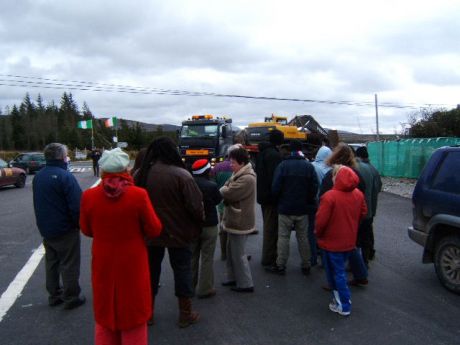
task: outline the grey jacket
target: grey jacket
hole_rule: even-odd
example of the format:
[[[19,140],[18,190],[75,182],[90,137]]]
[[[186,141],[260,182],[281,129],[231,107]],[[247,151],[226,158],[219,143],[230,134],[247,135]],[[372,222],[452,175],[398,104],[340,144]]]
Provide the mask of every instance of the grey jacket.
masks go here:
[[[224,200],[224,212],[222,222],[222,228],[226,231],[233,234],[239,234],[243,235],[251,233],[255,230],[255,209],[256,187],[256,175],[250,163],[249,163],[244,166],[236,173],[233,174],[220,190]]]

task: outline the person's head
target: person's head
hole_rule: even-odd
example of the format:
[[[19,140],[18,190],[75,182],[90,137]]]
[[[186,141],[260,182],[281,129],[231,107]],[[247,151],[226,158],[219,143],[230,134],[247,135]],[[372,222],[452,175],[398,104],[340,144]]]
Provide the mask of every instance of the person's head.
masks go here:
[[[138,153],[135,159],[134,165],[132,171],[132,172],[136,172],[141,166],[143,160],[146,154],[147,150],[147,148],[142,148]]]
[[[332,154],[332,150],[328,147],[327,146],[324,146],[320,147],[317,153],[315,158],[315,162],[322,162],[326,161],[328,157]]]
[[[298,140],[292,140],[290,143],[290,151],[293,152],[298,152],[302,150],[302,143]]]
[[[49,161],[54,160],[59,160],[66,161],[67,155],[67,150],[68,152],[66,145],[65,145],[58,143],[50,143],[44,148],[44,152],[45,160]]]
[[[239,143],[235,143],[237,144],[234,144],[228,147],[226,155],[226,157],[229,157],[229,155],[231,151],[239,148],[243,148],[243,145]]]
[[[368,159],[369,157],[368,151],[366,147],[364,146],[360,146],[362,147],[357,148],[356,152],[356,156],[359,158],[364,159]]]
[[[274,145],[276,146],[280,146],[284,141],[284,134],[282,131],[275,129],[269,132],[269,142]]]
[[[139,186],[146,187],[148,171],[152,165],[159,161],[167,165],[171,165],[176,166],[182,168],[186,168],[183,162],[177,147],[175,143],[171,138],[167,137],[159,137],[151,142],[147,149],[146,153],[139,170],[135,177],[136,184]]]
[[[129,158],[128,154],[123,151],[119,148],[116,148],[111,150],[105,150],[100,159],[99,162],[100,167],[103,173],[121,173],[126,172],[129,165]]]
[[[280,144],[279,150],[283,159],[289,156],[290,154],[290,144],[282,144],[281,146]]]
[[[345,166],[340,164],[335,164],[334,166],[333,164],[332,173],[332,179],[334,185],[335,183],[336,177],[339,171],[342,167],[343,167]]]
[[[211,171],[211,166],[208,160],[206,159],[198,159],[200,160],[196,160],[192,165],[192,174],[195,176],[205,176],[209,175],[210,169]]]
[[[247,151],[243,148],[241,147],[230,151],[229,155],[230,163],[232,170],[235,173],[239,171],[242,167],[249,163],[249,155]]]
[[[331,166],[335,164],[341,164],[352,168],[356,168],[356,161],[355,159],[353,150],[346,144],[342,142],[340,142],[334,149],[332,153],[326,161],[327,165]]]

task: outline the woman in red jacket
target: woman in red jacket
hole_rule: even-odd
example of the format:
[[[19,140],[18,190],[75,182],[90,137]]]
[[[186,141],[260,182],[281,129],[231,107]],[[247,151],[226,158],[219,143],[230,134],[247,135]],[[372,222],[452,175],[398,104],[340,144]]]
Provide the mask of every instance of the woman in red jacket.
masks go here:
[[[359,181],[357,174],[350,168],[342,165],[335,165],[333,169],[333,188],[327,192],[322,196],[316,218],[316,224],[315,233],[318,245],[322,249],[323,255],[323,263],[328,281],[329,285],[333,291],[333,301],[329,305],[330,310],[345,316],[350,315],[351,309],[351,295],[347,283],[347,277],[345,269],[345,263],[349,259],[351,252],[355,249],[359,222],[364,218],[367,213],[367,208],[363,193],[357,188]]]
[[[117,147],[116,149],[104,152],[99,162],[102,172],[102,181],[97,187],[86,190],[83,194],[81,203],[80,222],[81,231],[86,235],[93,238],[92,255],[92,269],[93,305],[96,324],[95,331],[95,344],[126,344],[147,345],[147,321],[152,315],[152,301],[150,291],[150,282],[148,258],[145,237],[153,238],[160,234],[162,225],[153,208],[146,191],[133,185],[132,177],[127,172],[129,156]]]

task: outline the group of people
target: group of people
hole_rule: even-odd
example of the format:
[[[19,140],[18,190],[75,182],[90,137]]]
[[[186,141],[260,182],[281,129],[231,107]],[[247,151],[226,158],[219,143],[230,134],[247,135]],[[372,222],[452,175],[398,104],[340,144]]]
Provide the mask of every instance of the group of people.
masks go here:
[[[120,149],[106,150],[96,159],[101,171],[100,185],[82,192],[74,176],[65,169],[66,146],[58,143],[47,144],[44,151],[47,164],[37,175],[33,182],[35,216],[45,246],[46,282],[50,306],[64,305],[64,309],[72,309],[86,303],[79,285],[80,255],[80,232],[92,238],[92,281],[96,344],[147,344],[147,325],[154,324],[154,302],[159,290],[163,258],[167,249],[174,276],[174,290],[178,300],[178,327],[186,327],[197,322],[200,316],[192,307],[192,297],[209,298],[216,294],[213,265],[216,242],[220,236],[221,260],[227,260],[223,285],[238,293],[254,293],[254,285],[246,249],[247,236],[255,232],[255,215],[256,197],[263,210],[263,235],[262,263],[270,273],[285,274],[289,252],[290,231],[295,230],[299,247],[302,274],[309,275],[311,266],[317,264],[317,252],[321,251],[329,289],[333,291],[334,300],[329,309],[344,315],[349,315],[351,302],[345,272],[345,261],[349,260],[356,283],[367,283],[366,263],[373,257],[372,219],[375,214],[378,173],[364,160],[357,163],[350,148],[342,143],[332,152],[326,145],[320,148],[313,164],[303,157],[301,142],[291,142],[289,155],[283,157],[279,149],[284,140],[282,132],[275,130],[270,133],[270,142],[262,143],[254,169],[247,151],[239,144],[231,146],[224,161],[212,166],[207,159],[196,160],[188,172],[175,143],[168,137],[157,138],[137,155],[133,169],[129,169],[129,156]],[[361,180],[365,196],[358,188]]]
[[[261,205],[263,218],[263,244],[261,261],[267,272],[284,275],[289,254],[290,231],[295,231],[301,262],[301,272],[306,275],[310,275],[311,267],[318,264],[318,254],[321,254],[321,262],[326,272],[327,284],[322,287],[326,290],[332,291],[333,298],[329,306],[330,310],[346,316],[351,314],[351,302],[348,284],[355,285],[367,285],[369,261],[375,256],[373,229],[373,219],[376,213],[378,195],[382,186],[379,173],[370,163],[366,146],[359,147],[355,153],[352,148],[344,143],[339,143],[332,151],[324,142],[317,152],[314,161],[310,162],[304,157],[301,141],[291,141],[290,146],[285,146],[282,132],[274,130],[270,133],[269,142],[260,144],[256,163],[257,185],[257,201]],[[347,261],[354,278],[348,281],[346,270]]]

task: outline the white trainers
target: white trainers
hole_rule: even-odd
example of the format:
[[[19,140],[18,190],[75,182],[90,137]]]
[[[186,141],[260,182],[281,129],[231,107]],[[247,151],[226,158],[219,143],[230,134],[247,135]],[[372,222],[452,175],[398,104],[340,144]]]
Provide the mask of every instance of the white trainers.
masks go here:
[[[340,315],[344,316],[348,316],[352,313],[349,311],[343,311],[341,306],[337,304],[337,303],[334,299],[329,305],[329,309],[333,312],[337,313]]]

